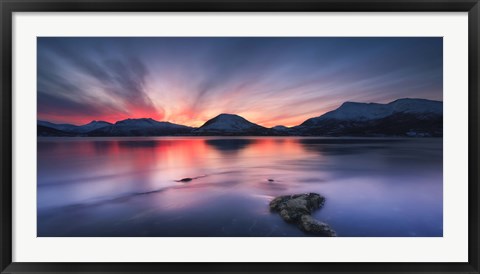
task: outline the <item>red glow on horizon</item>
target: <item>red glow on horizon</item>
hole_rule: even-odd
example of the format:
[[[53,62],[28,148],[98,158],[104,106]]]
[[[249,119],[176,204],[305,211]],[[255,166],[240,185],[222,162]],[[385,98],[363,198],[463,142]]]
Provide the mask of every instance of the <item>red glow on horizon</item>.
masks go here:
[[[78,126],[87,124],[93,121],[105,121],[114,124],[119,121],[127,119],[133,119],[150,118],[160,122],[167,122],[194,127],[199,127],[209,120],[217,116],[205,117],[200,117],[196,116],[191,113],[184,113],[176,117],[169,115],[170,119],[169,119],[163,115],[147,113],[137,113],[136,115],[118,114],[105,115],[100,117],[96,116],[74,115],[69,116],[49,114],[43,114],[38,116],[38,120],[46,121],[58,124],[69,124],[78,125]],[[270,120],[267,122],[257,122],[260,121],[266,121],[266,119],[256,116],[249,117],[238,114],[236,114],[242,117],[253,123],[269,128],[280,125],[288,127],[296,126],[302,123],[306,120],[313,117],[319,116],[322,114],[311,116],[313,115],[303,115],[298,117],[286,118],[274,120]]]
[[[175,115],[154,114],[142,111],[135,112],[135,115],[121,114],[113,114],[100,116],[78,115],[70,115],[70,116],[50,114],[42,114],[38,116],[38,120],[46,121],[59,124],[85,125],[93,121],[103,121],[115,124],[116,122],[128,119],[133,119],[150,118],[160,122],[167,122],[194,127],[199,127],[209,120],[222,113],[228,113],[226,112],[219,112],[215,115],[195,115],[192,111],[185,110]],[[259,115],[237,114],[251,122],[267,128],[282,125],[280,126],[291,127],[299,125],[309,118],[318,117],[327,111],[317,114],[306,114],[294,117],[285,117],[274,119],[268,119]]]

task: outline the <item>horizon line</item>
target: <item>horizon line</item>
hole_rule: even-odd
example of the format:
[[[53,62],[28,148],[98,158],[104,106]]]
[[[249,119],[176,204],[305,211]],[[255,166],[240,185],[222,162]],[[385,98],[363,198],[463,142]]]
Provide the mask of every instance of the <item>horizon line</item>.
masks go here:
[[[221,115],[233,115],[238,116],[246,120],[251,123],[267,128],[271,128],[279,126],[283,126],[288,128],[297,126],[309,119],[319,117],[328,113],[332,111],[336,110],[346,103],[372,104],[388,105],[395,102],[399,100],[406,100],[404,99],[413,100],[424,100],[443,103],[443,100],[434,100],[422,98],[411,98],[407,97],[405,98],[399,98],[394,100],[387,103],[365,102],[346,101],[342,103],[334,109],[330,110],[318,115],[313,116],[294,126],[276,125],[271,127],[267,127],[257,123],[253,122],[246,118],[238,114],[228,113],[221,113],[203,122],[203,124],[199,126],[193,126],[162,120],[163,121],[156,120],[150,117],[133,118],[129,118],[118,120],[114,122],[110,122],[103,120],[92,120],[87,123],[78,125],[73,123],[65,122],[53,122],[46,120],[37,118],[37,123],[40,121],[54,124],[59,125],[65,124],[66,125],[80,126],[84,126],[89,124],[93,122],[104,122],[109,124],[114,125],[119,122],[127,120],[146,120],[150,119],[156,122],[167,123],[195,128],[199,128],[204,125],[208,121],[217,117]]]

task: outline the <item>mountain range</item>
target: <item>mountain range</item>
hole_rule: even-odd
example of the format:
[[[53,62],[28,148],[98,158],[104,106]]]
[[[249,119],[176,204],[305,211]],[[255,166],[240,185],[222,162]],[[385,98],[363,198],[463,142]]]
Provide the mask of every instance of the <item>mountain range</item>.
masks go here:
[[[319,116],[308,119],[299,125],[292,127],[286,127],[281,125],[270,128],[264,127],[251,122],[240,116],[233,114],[221,114],[209,120],[197,128],[166,122],[159,122],[150,118],[130,119],[119,121],[114,124],[102,121],[93,121],[85,125],[78,126],[69,124],[56,124],[45,121],[37,121],[37,136],[357,136],[362,137],[379,136],[441,137],[443,133],[443,102],[423,99],[411,99],[407,98],[396,100],[387,104],[346,102],[336,109]]]

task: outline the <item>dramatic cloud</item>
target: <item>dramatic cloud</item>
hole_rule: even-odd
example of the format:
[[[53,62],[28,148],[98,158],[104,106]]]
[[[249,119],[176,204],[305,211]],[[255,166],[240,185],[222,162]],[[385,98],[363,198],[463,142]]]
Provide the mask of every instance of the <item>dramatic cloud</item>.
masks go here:
[[[387,102],[406,97],[442,100],[442,53],[442,38],[317,38],[313,37],[295,38],[261,38],[229,38],[225,37],[199,38],[133,38],[87,38],[45,37],[38,39],[38,118],[56,122],[85,123],[95,119],[113,122],[120,119],[146,117],[197,126],[220,113],[234,113],[265,126],[284,125],[291,126],[335,108],[346,101],[373,102]]]

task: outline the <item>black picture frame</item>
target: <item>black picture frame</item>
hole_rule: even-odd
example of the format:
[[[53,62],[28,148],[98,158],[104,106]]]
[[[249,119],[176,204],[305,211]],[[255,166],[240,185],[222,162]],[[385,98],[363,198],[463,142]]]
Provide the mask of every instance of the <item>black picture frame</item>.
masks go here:
[[[0,193],[1,212],[0,243],[1,248],[0,267],[1,273],[148,273],[154,272],[165,273],[310,273],[352,272],[418,273],[424,272],[439,273],[479,273],[479,151],[479,119],[480,115],[479,84],[480,49],[479,45],[480,5],[478,0],[299,0],[134,0],[133,0],[0,0],[1,18],[1,33],[2,41],[0,47],[1,76],[0,159],[0,172],[1,176]],[[28,263],[12,262],[12,102],[12,13],[17,12],[145,12],[143,11],[224,12],[258,12],[262,11],[303,12],[361,12],[418,12],[423,11],[468,12],[468,62],[469,114],[468,127],[469,153],[468,158],[469,198],[468,215],[469,221],[468,228],[469,238],[467,263],[126,263]]]

